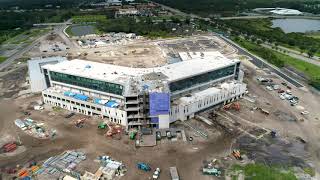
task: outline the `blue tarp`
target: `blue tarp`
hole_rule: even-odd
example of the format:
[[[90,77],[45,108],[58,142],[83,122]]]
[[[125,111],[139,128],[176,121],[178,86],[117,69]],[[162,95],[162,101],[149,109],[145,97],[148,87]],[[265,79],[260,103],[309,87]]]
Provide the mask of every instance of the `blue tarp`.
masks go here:
[[[151,123],[159,123],[159,118],[157,117],[152,117],[151,119]]]
[[[68,91],[64,92],[64,95],[67,96],[71,97],[75,96],[75,93]]]
[[[94,103],[99,104],[101,104],[101,100],[103,99],[98,98],[94,98]]]
[[[119,106],[120,105],[116,102],[112,101],[109,101],[104,105],[108,107],[115,108]]]
[[[86,96],[82,94],[75,94],[75,96],[73,96],[74,98],[79,100],[86,101],[88,100],[88,96]]]
[[[150,101],[150,114],[151,116],[155,116],[165,114],[169,114],[170,110],[170,95],[167,93],[150,93],[149,97]]]

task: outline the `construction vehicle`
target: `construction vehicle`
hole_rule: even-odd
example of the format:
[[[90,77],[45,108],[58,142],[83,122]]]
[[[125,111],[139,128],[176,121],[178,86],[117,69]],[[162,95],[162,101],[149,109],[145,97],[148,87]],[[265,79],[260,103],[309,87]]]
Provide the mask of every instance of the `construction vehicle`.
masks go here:
[[[140,162],[138,163],[137,164],[137,168],[141,170],[148,171],[152,170],[151,169],[149,165],[145,163]]]
[[[170,167],[169,170],[170,170],[171,180],[179,180],[180,179],[178,173],[177,168],[175,167]]]
[[[82,128],[84,125],[84,121],[85,123],[86,118],[82,118],[77,120],[74,122],[74,125],[79,128]]]
[[[221,171],[215,168],[203,168],[202,170],[203,174],[208,175],[220,176],[221,175]]]
[[[98,126],[98,129],[106,129],[107,127],[107,123],[103,122],[100,122]]]
[[[131,140],[135,140],[137,133],[136,131],[132,131],[129,133],[129,137]]]
[[[242,159],[241,155],[240,150],[233,150],[232,155],[238,160],[242,160]]]
[[[107,123],[108,128],[109,128],[106,134],[104,134],[108,137],[111,137],[116,134],[120,134],[122,129],[121,126],[112,124],[113,123]]]
[[[160,172],[160,168],[156,168],[155,172],[153,174],[153,179],[158,179],[161,171]]]
[[[232,102],[234,103],[230,103],[224,106],[223,109],[226,110],[235,109],[233,110],[239,111],[240,109],[240,103],[238,102]]]
[[[156,133],[156,140],[161,140],[162,136],[161,137],[161,133],[162,132],[158,131]]]
[[[259,107],[257,107],[256,110],[258,110],[262,113],[266,115],[269,115],[270,113],[270,112],[266,110]]]

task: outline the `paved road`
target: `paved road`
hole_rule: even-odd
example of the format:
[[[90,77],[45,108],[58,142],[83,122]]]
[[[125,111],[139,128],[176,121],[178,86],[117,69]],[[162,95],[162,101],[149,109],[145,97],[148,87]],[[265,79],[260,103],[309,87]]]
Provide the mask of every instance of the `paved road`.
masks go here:
[[[41,26],[59,26],[66,25],[70,25],[73,23],[69,22],[64,22],[62,23],[46,23],[34,24],[32,25],[38,27]]]
[[[45,36],[49,34],[50,33],[46,33],[46,34],[40,37],[33,42],[32,43],[21,50],[18,51],[11,56],[7,58],[4,62],[0,64],[0,71],[9,66],[17,59],[18,59],[25,53],[29,51],[37,44],[43,40]]]
[[[32,49],[35,45],[44,40],[46,36],[50,34],[52,31],[49,32],[43,35],[21,50],[18,51],[11,56],[7,58],[7,60],[0,64],[0,71],[6,68],[12,64],[15,60],[21,58],[23,55],[24,54]],[[69,19],[69,20],[63,23],[62,24],[62,25],[54,27],[54,28],[53,32],[61,36],[69,47],[73,49],[74,45],[70,40],[71,39],[67,38],[63,32],[63,30],[67,27],[66,23],[67,24],[71,22],[71,19]]]
[[[270,69],[273,72],[293,85],[299,88],[304,86],[300,83],[298,81],[282,72],[280,69],[270,64],[263,59],[259,57],[252,54],[245,49],[241,47],[229,39],[225,37],[218,35],[216,36],[219,36],[227,42],[232,46],[237,49],[240,54],[243,54],[250,57],[252,59],[251,62],[258,67],[262,67]]]

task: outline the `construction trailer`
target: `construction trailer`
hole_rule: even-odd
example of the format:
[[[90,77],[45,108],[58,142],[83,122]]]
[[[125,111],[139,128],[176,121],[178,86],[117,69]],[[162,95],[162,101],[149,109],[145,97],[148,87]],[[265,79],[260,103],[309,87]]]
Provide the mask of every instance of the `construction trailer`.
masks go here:
[[[179,177],[178,172],[176,167],[171,167],[169,168],[170,170],[171,180],[179,180]]]

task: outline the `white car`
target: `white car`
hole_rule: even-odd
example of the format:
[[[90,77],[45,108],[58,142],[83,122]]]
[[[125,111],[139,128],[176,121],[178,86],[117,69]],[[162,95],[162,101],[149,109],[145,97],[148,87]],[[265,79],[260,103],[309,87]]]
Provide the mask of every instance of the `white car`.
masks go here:
[[[290,95],[292,95],[292,94],[291,90],[286,90],[286,93]]]
[[[280,86],[278,85],[273,85],[273,90],[279,90],[280,88]]]
[[[160,168],[156,168],[156,169],[153,175],[153,179],[158,179],[161,171],[160,172]]]
[[[302,115],[306,115],[310,113],[307,111],[302,111],[301,113]]]
[[[280,97],[281,100],[285,100],[287,98],[285,96],[281,94]]]
[[[291,100],[293,97],[293,96],[289,94],[285,94],[284,96],[287,100]]]
[[[270,91],[272,91],[274,89],[270,86],[266,86],[266,89]]]
[[[36,105],[38,106],[34,106],[34,110],[43,110],[45,108],[42,106]]]

